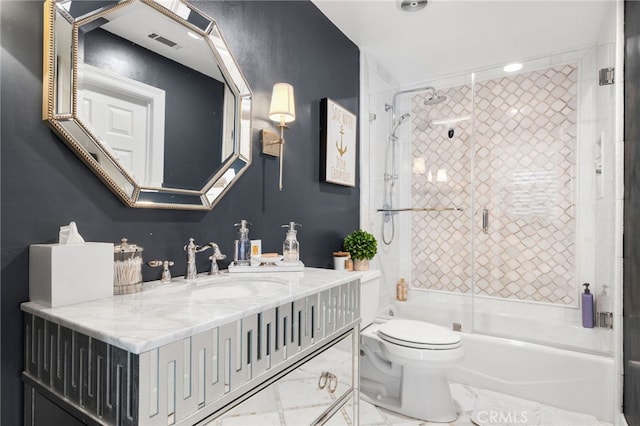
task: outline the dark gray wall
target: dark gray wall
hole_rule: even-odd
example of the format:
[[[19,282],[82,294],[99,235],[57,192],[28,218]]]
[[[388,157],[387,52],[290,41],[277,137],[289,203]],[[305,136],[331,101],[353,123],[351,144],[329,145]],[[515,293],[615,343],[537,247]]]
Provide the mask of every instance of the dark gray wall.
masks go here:
[[[228,2],[193,2],[217,21],[252,89],[254,97],[253,164],[212,212],[127,209],[41,121],[42,53],[42,3],[34,1],[1,1],[0,6],[2,54],[1,58],[1,242],[2,246],[1,323],[2,406],[0,422],[4,425],[19,425],[22,420],[22,389],[20,374],[23,367],[22,315],[18,305],[28,299],[28,246],[33,243],[56,242],[59,226],[75,219],[85,240],[115,242],[124,237],[145,247],[145,259],[170,259],[176,261],[173,271],[175,276],[184,271],[185,257],[182,247],[191,236],[198,242],[218,241],[224,253],[231,256],[235,231],[232,224],[244,218],[253,223],[250,237],[263,239],[263,250],[279,251],[285,235],[279,226],[292,220],[305,225],[299,231],[301,258],[308,266],[327,267],[331,264],[331,251],[340,248],[343,236],[358,227],[359,189],[319,183],[319,100],[328,96],[358,114],[359,53],[357,47],[341,33],[309,2],[236,1]],[[283,192],[277,191],[277,159],[260,155],[257,130],[266,126],[276,130],[267,117],[272,84],[282,81],[295,86],[297,118],[287,133]],[[144,280],[158,279],[161,271],[145,268]],[[203,271],[207,266],[206,255],[198,258],[198,268]]]
[[[625,143],[624,210],[624,250],[623,295],[624,305],[623,309],[624,331],[624,384],[623,409],[627,422],[631,426],[640,426],[640,1],[625,1],[625,8],[625,114],[624,121],[625,130],[624,139]]]

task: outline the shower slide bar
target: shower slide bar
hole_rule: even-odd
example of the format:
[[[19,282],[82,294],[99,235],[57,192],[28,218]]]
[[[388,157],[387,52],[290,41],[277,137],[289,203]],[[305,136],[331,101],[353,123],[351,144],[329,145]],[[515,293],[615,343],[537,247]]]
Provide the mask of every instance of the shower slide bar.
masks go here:
[[[392,212],[415,211],[434,211],[438,212],[443,211],[464,211],[464,209],[457,207],[446,207],[424,208],[420,208],[410,207],[408,208],[387,208],[377,209],[378,212]]]

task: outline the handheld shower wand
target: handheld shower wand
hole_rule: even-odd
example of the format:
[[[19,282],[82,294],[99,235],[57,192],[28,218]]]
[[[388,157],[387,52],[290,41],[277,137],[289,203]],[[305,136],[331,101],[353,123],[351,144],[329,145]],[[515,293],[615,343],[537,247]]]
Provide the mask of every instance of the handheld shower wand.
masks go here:
[[[401,125],[403,121],[410,117],[410,113],[405,113],[398,119],[393,127],[389,137],[392,141],[396,141],[398,139],[395,133],[400,125]]]
[[[396,132],[401,124],[410,117],[409,113],[402,114],[396,121],[396,101],[398,96],[408,94],[422,92],[427,92],[423,104],[427,106],[439,104],[447,99],[447,96],[443,94],[438,94],[436,89],[432,86],[425,86],[399,91],[394,93],[391,104],[384,104],[385,111],[391,111],[391,121],[392,125],[391,130],[387,138],[385,157],[384,186],[384,192],[383,209],[386,209],[383,214],[382,229],[382,240],[385,245],[389,245],[393,242],[395,234],[395,226],[394,215],[398,213],[390,211],[393,207],[394,186],[398,176],[396,172],[396,162],[395,143],[398,139]],[[385,225],[390,222],[390,236],[387,238]]]
[[[398,139],[396,132],[401,124],[410,117],[410,113],[404,113],[399,118],[394,124],[387,140],[385,159],[385,175],[384,173],[385,188],[383,208],[390,209],[393,207],[393,191],[397,178],[395,152],[395,143]],[[392,242],[395,234],[394,213],[385,211],[382,226],[382,238],[384,243],[388,245]],[[385,233],[385,228],[384,224],[391,221],[391,237],[387,240]]]

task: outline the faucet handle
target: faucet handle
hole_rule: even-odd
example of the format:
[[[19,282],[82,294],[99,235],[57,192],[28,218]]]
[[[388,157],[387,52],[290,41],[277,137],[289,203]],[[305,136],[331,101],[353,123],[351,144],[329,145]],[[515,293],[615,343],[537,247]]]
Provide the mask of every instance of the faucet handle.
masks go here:
[[[172,278],[170,272],[169,267],[174,265],[174,261],[167,261],[153,260],[146,263],[152,267],[157,267],[162,266],[163,268],[161,279],[161,283],[170,283]]]
[[[194,238],[190,238],[188,244],[184,246],[184,251],[191,253],[195,252],[197,246],[194,241],[195,241]]]

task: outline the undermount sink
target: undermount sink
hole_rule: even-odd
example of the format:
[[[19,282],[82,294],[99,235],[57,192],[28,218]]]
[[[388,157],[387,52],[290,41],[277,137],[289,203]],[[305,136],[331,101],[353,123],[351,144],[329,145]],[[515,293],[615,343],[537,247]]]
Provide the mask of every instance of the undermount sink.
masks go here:
[[[256,296],[273,293],[287,288],[287,283],[283,281],[259,279],[219,279],[213,278],[208,280],[194,288],[191,294],[191,298],[216,299],[226,299]]]

